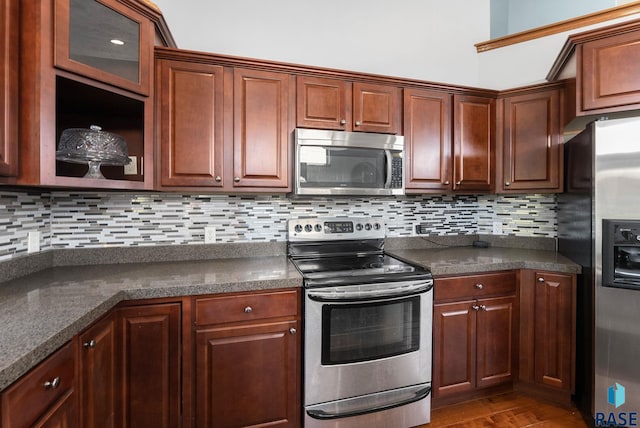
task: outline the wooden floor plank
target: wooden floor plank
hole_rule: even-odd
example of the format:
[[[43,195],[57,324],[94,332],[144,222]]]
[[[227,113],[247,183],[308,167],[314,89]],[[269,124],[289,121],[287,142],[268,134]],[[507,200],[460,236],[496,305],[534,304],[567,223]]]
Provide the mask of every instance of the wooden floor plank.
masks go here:
[[[534,428],[587,428],[579,412],[574,408],[566,408],[532,398],[515,392],[490,397],[471,401],[433,410],[431,417],[431,423],[417,428],[478,428],[482,427],[521,428],[529,427]]]

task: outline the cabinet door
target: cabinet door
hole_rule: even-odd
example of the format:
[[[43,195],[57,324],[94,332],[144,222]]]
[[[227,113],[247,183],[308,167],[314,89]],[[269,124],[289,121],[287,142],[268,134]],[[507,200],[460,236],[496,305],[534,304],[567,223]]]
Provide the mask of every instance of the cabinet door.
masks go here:
[[[298,127],[343,130],[351,130],[351,109],[352,87],[350,82],[334,79],[330,79],[302,76],[296,77],[297,95],[296,107],[297,111],[296,122]]]
[[[575,356],[575,283],[572,276],[548,272],[535,272],[535,326],[534,343],[535,348],[534,381],[560,390],[573,390],[573,377],[572,373]]]
[[[180,375],[181,359],[181,307],[179,303],[168,303],[122,308],[118,313],[121,332],[123,369],[121,382],[122,418],[118,426],[135,428],[148,426],[161,428],[178,427],[181,421],[181,379]]]
[[[515,297],[499,298],[478,300],[477,321],[477,387],[488,387],[507,382],[513,381],[517,351],[515,330],[517,313]]]
[[[150,19],[117,1],[111,0],[56,0],[55,5],[55,65],[97,80],[147,95],[150,93],[154,36],[154,27]]]
[[[18,42],[19,0],[0,0],[0,37],[3,42],[0,46],[0,92],[1,96],[0,109],[0,176],[16,176],[18,171],[18,95],[18,71],[19,49]]]
[[[160,112],[160,156],[161,170],[160,185],[183,187],[197,186],[220,187],[224,185],[223,156],[224,90],[223,67],[219,66],[168,60],[158,60],[159,78],[158,88]]]
[[[544,191],[561,191],[561,132],[559,120],[560,112],[560,90],[548,90],[548,91],[511,96],[504,99],[503,148],[503,177],[498,186],[501,191],[539,190]]]
[[[406,177],[406,190],[429,190],[442,191],[451,189],[452,173],[451,116],[451,95],[447,93],[416,89],[404,89],[404,125]]]
[[[401,115],[402,91],[399,87],[355,82],[353,85],[353,131],[399,134],[401,133]]]
[[[251,426],[300,427],[299,351],[298,321],[287,321],[200,329],[196,331],[196,426],[201,428]]]
[[[494,184],[495,116],[495,100],[490,98],[462,95],[454,95],[454,190],[470,190],[489,191],[493,189]]]
[[[33,425],[33,428],[72,428],[77,426],[77,407],[75,394],[72,390],[54,405],[47,414],[42,417],[37,423]]]
[[[80,392],[80,416],[83,428],[117,427],[115,411],[117,388],[117,347],[115,319],[114,315],[109,315],[96,323],[78,337],[79,342]]]
[[[434,398],[439,398],[463,392],[471,391],[475,388],[476,368],[476,313],[471,307],[475,304],[471,301],[434,305],[433,348],[433,386]]]
[[[578,59],[577,80],[577,110],[583,114],[591,114],[601,111],[631,110],[640,108],[640,69],[637,65],[640,61],[640,30],[636,30],[587,42],[577,48]]]
[[[289,111],[294,105],[292,76],[288,74],[236,68],[234,72],[234,105],[233,186],[237,188],[274,188],[281,192],[291,189],[289,177],[290,159],[290,137],[294,128],[290,125],[293,114]]]

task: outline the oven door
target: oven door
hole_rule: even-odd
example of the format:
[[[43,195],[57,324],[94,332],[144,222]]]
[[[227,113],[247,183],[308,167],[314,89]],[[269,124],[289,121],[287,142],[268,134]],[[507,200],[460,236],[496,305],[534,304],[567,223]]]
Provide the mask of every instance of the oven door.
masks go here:
[[[349,285],[305,290],[305,406],[424,384],[431,382],[432,302],[432,292],[433,280],[375,284]]]

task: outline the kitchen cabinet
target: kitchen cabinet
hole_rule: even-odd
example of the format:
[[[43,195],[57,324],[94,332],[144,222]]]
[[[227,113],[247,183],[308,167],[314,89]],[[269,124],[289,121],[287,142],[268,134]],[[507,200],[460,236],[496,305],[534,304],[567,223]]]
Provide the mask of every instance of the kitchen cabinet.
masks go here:
[[[154,176],[153,129],[154,106],[151,88],[153,80],[152,58],[154,39],[167,40],[160,32],[154,33],[154,23],[160,18],[159,11],[146,3],[127,0],[57,0],[42,2],[20,2],[20,84],[19,125],[20,143],[18,184],[33,186],[57,186],[79,188],[133,189],[152,189]],[[84,178],[88,165],[57,160],[56,151],[63,131],[72,128],[88,128],[92,125],[100,126],[102,130],[120,135],[126,141],[128,154],[133,161],[127,167],[102,165],[101,172],[107,179]],[[113,37],[98,37],[106,27],[126,43],[118,48],[107,41]]]
[[[291,191],[290,169],[292,162],[292,150],[291,137],[293,130],[295,91],[293,76],[285,73],[239,68],[234,68],[233,76],[233,187],[246,189],[269,188],[284,192]]]
[[[120,384],[122,385],[119,397],[121,404],[121,417],[116,427],[179,427],[181,423],[182,386],[181,381],[181,350],[182,344],[181,325],[181,304],[177,302],[150,304],[137,304],[119,309],[117,313],[120,337],[119,345],[122,367]]]
[[[407,193],[440,192],[452,190],[453,170],[452,145],[452,95],[448,93],[422,89],[408,88],[404,90],[404,126],[405,148],[406,181],[405,186]]]
[[[75,380],[76,362],[73,342],[69,342],[52,354],[12,385],[2,392],[0,397],[1,403],[1,427],[6,428],[51,427],[73,427],[78,426],[77,415],[77,398],[75,388]]]
[[[453,141],[454,146],[453,190],[460,191],[474,191],[489,192],[494,190],[495,160],[495,129],[496,119],[495,98],[471,95],[455,94],[453,101],[454,108]]]
[[[520,354],[519,387],[524,390],[540,393],[559,402],[570,403],[575,380],[576,290],[576,278],[574,274],[567,274],[545,271],[521,270],[521,295]]]
[[[563,85],[556,84],[539,85],[501,93],[500,100],[502,129],[497,152],[498,162],[497,193],[524,192],[562,192],[562,169],[563,156],[562,143],[561,104]]]
[[[218,65],[195,63],[178,60],[162,59],[157,61],[158,82],[157,87],[157,100],[159,107],[160,147],[159,154],[160,174],[159,187],[200,187],[223,188],[231,179],[225,175],[224,162],[224,68]],[[226,92],[231,92],[233,88],[226,88]]]
[[[109,314],[78,335],[79,369],[80,420],[82,426],[87,428],[118,427],[116,416],[116,403],[119,396],[117,364],[119,363],[116,322],[114,314]]]
[[[196,427],[274,426],[279,427],[298,427],[301,423],[301,346],[300,317],[301,299],[299,290],[294,289],[194,298],[195,381]]]
[[[398,134],[402,133],[401,125],[402,91],[399,87],[375,83],[351,82],[344,80],[300,75],[296,77],[297,95],[297,126],[305,128],[333,129],[347,131]]]
[[[496,273],[435,279],[434,289],[433,396],[435,407],[443,404],[467,399],[487,388],[512,385],[517,372],[517,341],[518,307],[516,277],[515,272],[502,272]]]
[[[18,170],[18,124],[16,118],[18,114],[18,103],[19,95],[18,91],[19,47],[19,0],[0,0],[0,7],[0,47],[0,93],[2,101],[0,105],[0,177],[16,177]]]

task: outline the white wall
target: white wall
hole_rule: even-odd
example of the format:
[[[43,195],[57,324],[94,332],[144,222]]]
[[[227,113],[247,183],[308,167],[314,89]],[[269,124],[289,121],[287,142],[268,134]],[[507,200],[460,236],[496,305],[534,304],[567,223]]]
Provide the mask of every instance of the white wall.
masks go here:
[[[321,1],[299,0],[234,0],[230,1],[198,0],[153,0],[161,9],[179,48],[287,62],[471,86],[478,86],[478,58],[474,44],[489,39],[489,0],[449,0],[445,1],[425,0],[325,0]]]

